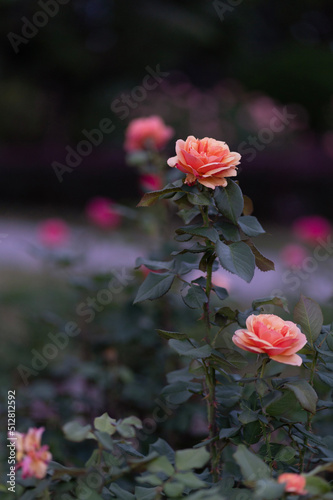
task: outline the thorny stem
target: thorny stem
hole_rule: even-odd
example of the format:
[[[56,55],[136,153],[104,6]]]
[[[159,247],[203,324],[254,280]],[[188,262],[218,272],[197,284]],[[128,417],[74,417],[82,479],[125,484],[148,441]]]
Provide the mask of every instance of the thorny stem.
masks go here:
[[[311,364],[309,383],[313,387],[314,378],[315,372],[318,356],[318,351],[316,351]],[[306,448],[308,444],[308,439],[309,438],[305,437],[304,442],[304,444],[300,454],[300,473],[302,473],[304,469],[304,463]],[[307,420],[306,429],[309,433],[311,430],[311,425],[314,414],[308,412],[307,416]]]
[[[260,421],[260,423],[265,441],[267,454],[268,454],[268,458],[271,465],[272,463],[272,456],[271,452],[269,434],[267,434],[266,427],[265,423]],[[263,379],[264,373],[265,368],[269,360],[269,358],[264,358],[262,364],[260,372],[260,379]],[[261,395],[258,394],[263,413],[265,413],[263,409],[263,404]]]
[[[206,385],[208,390],[207,405],[209,436],[213,441],[210,442],[211,466],[211,471],[213,482],[217,482],[219,479],[219,455],[215,438],[217,434],[216,415],[216,396],[215,392],[216,386],[216,378],[214,366],[207,365],[205,362]],[[215,257],[208,258],[206,273],[206,292],[207,300],[203,307],[203,317],[206,328],[206,332],[205,339],[208,344],[211,344],[210,335],[211,326],[209,317],[210,297],[212,286],[212,270]],[[200,207],[203,219],[204,225],[209,228],[209,220],[207,207]]]

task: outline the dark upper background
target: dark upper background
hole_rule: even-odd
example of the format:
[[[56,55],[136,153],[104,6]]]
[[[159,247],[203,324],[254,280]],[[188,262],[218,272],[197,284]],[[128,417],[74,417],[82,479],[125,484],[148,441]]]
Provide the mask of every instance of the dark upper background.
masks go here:
[[[124,131],[131,118],[149,114],[160,114],[176,131],[175,138],[193,134],[198,136],[209,135],[228,142],[234,150],[251,135],[257,137],[260,122],[256,131],[248,120],[248,110],[254,107],[260,117],[269,107],[286,105],[298,117],[259,152],[252,161],[243,161],[241,180],[243,190],[255,199],[256,214],[284,224],[300,214],[320,213],[333,218],[331,199],[333,172],[333,100],[333,3],[328,0],[282,2],[278,0],[243,0],[219,16],[217,10],[229,1],[193,0],[143,0],[71,0],[67,5],[59,5],[59,12],[26,43],[20,43],[16,54],[7,35],[11,32],[21,36],[26,17],[30,22],[44,1],[0,0],[0,48],[0,162],[1,172],[0,194],[3,211],[50,207],[80,211],[90,196],[105,195],[119,201],[136,203],[139,195],[135,171],[125,166],[122,144]],[[51,165],[53,161],[64,162],[67,144],[75,147],[82,138],[82,130],[96,128],[102,118],[111,118],[116,128],[71,174],[65,174],[63,182],[59,184]],[[132,111],[127,119],[122,120],[109,107],[122,93],[128,93],[142,82],[148,67],[158,66],[170,75]],[[173,154],[173,139],[167,152]]]

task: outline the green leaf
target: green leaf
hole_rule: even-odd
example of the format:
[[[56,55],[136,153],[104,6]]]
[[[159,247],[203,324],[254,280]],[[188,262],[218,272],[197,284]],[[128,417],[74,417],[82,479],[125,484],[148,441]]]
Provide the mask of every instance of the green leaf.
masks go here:
[[[248,450],[245,445],[239,445],[235,454],[233,455],[237,463],[241,469],[242,474],[246,482],[253,482],[264,479],[270,479],[270,469],[259,457]]]
[[[166,270],[170,271],[173,270],[174,264],[174,260],[168,261],[158,261],[147,259],[140,257],[136,260],[135,268],[139,268],[142,265],[153,271]]]
[[[220,187],[215,188],[214,197],[216,205],[220,213],[236,224],[239,216],[240,216],[243,210],[244,204],[243,195],[241,190],[237,184],[229,178],[227,187]]]
[[[221,266],[230,272],[237,275],[247,282],[251,281],[254,275],[255,265],[255,258],[251,250],[245,243],[241,242],[233,243],[229,246],[219,241],[216,244],[216,250]]]
[[[333,375],[332,373],[324,372],[319,372],[318,370],[317,374],[321,381],[323,382],[330,387],[332,387],[333,385]]]
[[[117,423],[117,430],[122,436],[126,438],[130,438],[135,437],[135,428],[138,429],[142,429],[142,422],[137,417],[133,416],[124,419],[118,422]]]
[[[307,490],[310,495],[319,495],[330,492],[331,490],[330,484],[320,477],[316,476],[308,476],[306,479],[306,488],[305,486],[306,492]]]
[[[178,212],[178,216],[180,216],[185,224],[189,224],[196,216],[200,214],[200,210],[199,210],[195,207],[194,207],[190,209],[183,209]]]
[[[279,484],[275,481],[271,479],[262,479],[257,481],[254,492],[254,500],[275,500],[283,498],[284,490],[284,484]]]
[[[259,308],[260,306],[271,305],[277,306],[282,308],[287,312],[289,312],[288,307],[287,300],[285,297],[277,296],[271,296],[263,298],[257,299],[252,302],[252,308],[255,309]]]
[[[212,349],[209,345],[205,345],[201,347],[195,347],[188,341],[183,341],[172,339],[169,342],[170,347],[176,351],[180,355],[189,357],[192,359],[201,359],[209,357],[212,351]]]
[[[186,305],[190,308],[194,309],[198,308],[202,308],[203,304],[208,302],[208,298],[205,292],[200,286],[196,285],[191,285],[188,290],[186,295],[181,297]]]
[[[306,414],[291,391],[285,391],[279,399],[274,399],[271,403],[266,406],[266,412],[270,415],[277,418],[284,418],[296,422],[306,422]]]
[[[121,488],[118,484],[114,483],[112,483],[109,488],[109,490],[113,493],[117,495],[117,500],[135,500],[135,496],[129,492],[126,491]]]
[[[194,205],[198,205],[209,206],[211,202],[211,200],[209,196],[203,193],[188,193],[187,196],[188,201]]]
[[[258,420],[258,414],[255,412],[249,409],[241,412],[238,417],[239,421],[243,424],[247,424]]]
[[[191,489],[196,489],[208,487],[208,486],[205,482],[200,479],[192,472],[186,472],[184,473],[177,473],[174,475],[174,479],[177,480],[185,486]]]
[[[122,421],[124,424],[133,426],[137,429],[142,429],[142,423],[140,419],[138,417],[134,416],[129,416],[131,417],[127,417]]]
[[[327,337],[326,340],[327,345],[330,350],[333,351],[333,333],[330,332]]]
[[[278,452],[275,457],[275,460],[278,461],[285,463],[289,463],[292,462],[296,454],[296,450],[293,448],[289,446],[282,446],[280,450]]]
[[[140,207],[146,207],[154,205],[158,200],[161,196],[174,193],[183,191],[183,189],[181,188],[175,187],[171,187],[169,188],[165,188],[161,190],[152,192],[146,193],[144,195],[137,206]]]
[[[182,493],[184,489],[184,485],[178,482],[169,482],[164,485],[164,491],[168,498],[179,498],[179,497]]]
[[[315,341],[318,337],[321,331],[322,326],[323,322],[323,316],[321,310],[319,306],[316,302],[311,299],[302,295],[299,301],[296,305],[294,311],[294,321],[300,325],[302,333],[305,334],[310,345],[313,347]]]
[[[103,415],[94,419],[94,426],[96,430],[107,433],[107,434],[112,435],[116,432],[116,420],[112,418],[106,413],[103,414]]]
[[[163,481],[155,474],[145,474],[144,476],[137,478],[137,481],[141,483],[147,483],[153,486],[158,486],[163,484]]]
[[[109,451],[113,451],[114,447],[114,444],[110,435],[105,432],[102,432],[97,430],[95,433],[97,439],[104,449]]]
[[[283,385],[292,391],[303,408],[308,411],[312,413],[316,413],[316,406],[318,399],[317,393],[315,391],[307,381],[303,379],[299,379],[292,382],[289,382]]]
[[[208,451],[204,448],[197,449],[187,449],[176,451],[175,458],[175,466],[178,471],[188,471],[192,469],[198,468],[202,468],[210,459],[210,455]]]
[[[186,334],[181,333],[177,332],[171,332],[163,330],[158,329],[156,330],[159,336],[163,338],[168,340],[170,339],[185,340],[189,338]]]
[[[136,487],[135,488],[135,496],[136,500],[155,500],[156,496],[156,489],[154,488],[147,488],[138,486]]]
[[[241,238],[239,228],[233,224],[233,223],[225,221],[219,221],[213,225],[218,229],[218,231],[222,233],[223,238],[227,241],[234,241],[232,242],[240,241]]]
[[[212,290],[216,293],[217,297],[221,300],[225,300],[229,296],[228,292],[225,288],[213,285]]]
[[[153,300],[159,298],[167,293],[171,287],[175,277],[173,274],[165,273],[155,274],[157,273],[150,273],[142,284],[139,288],[138,292],[134,301],[134,304],[148,300],[146,299]]]
[[[163,396],[164,396],[168,403],[177,404],[175,405],[181,404],[188,400],[193,394],[189,390],[189,382],[180,381],[166,386],[162,391]]]
[[[238,220],[238,224],[242,231],[247,235],[251,237],[255,237],[261,234],[265,234],[265,231],[260,224],[256,217],[250,216],[241,216]]]
[[[269,259],[264,256],[255,246],[251,240],[246,240],[245,243],[249,246],[255,257],[255,263],[258,269],[264,272],[275,270],[275,266],[273,262]]]
[[[221,430],[219,434],[219,438],[222,439],[228,439],[238,434],[240,427],[231,427],[233,428],[229,428],[221,429]]]
[[[161,456],[150,462],[147,466],[147,470],[152,473],[159,473],[161,472],[167,475],[168,477],[173,475],[175,471],[174,472],[174,468],[166,456]]]
[[[194,224],[196,225],[186,226],[182,227],[176,230],[176,234],[180,235],[185,234],[191,234],[189,235],[205,238],[213,242],[215,242],[219,240],[219,236],[217,230],[212,227],[205,227],[198,224]]]
[[[62,428],[66,438],[71,441],[78,442],[80,442],[86,439],[90,436],[91,432],[91,425],[83,426],[74,420],[73,422],[66,423]]]

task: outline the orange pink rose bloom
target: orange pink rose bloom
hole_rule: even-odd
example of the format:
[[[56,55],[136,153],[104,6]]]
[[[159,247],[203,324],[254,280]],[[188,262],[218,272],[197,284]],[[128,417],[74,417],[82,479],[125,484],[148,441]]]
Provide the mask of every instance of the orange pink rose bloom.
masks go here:
[[[273,360],[282,363],[299,366],[302,364],[302,358],[296,354],[307,342],[306,336],[300,330],[297,325],[290,321],[285,321],[273,314],[261,314],[257,315],[250,315],[246,321],[246,329],[240,329],[235,332],[232,339],[236,346],[244,350],[255,353],[265,353]]]
[[[186,141],[180,139],[176,141],[176,156],[169,159],[167,163],[171,167],[175,167],[186,174],[185,184],[193,185],[197,181],[201,184],[209,188],[215,189],[216,186],[226,186],[227,182],[226,178],[236,176],[237,174],[237,166],[240,162],[241,155],[236,152],[230,152],[228,145],[224,142],[209,138],[197,139],[193,136],[188,136]]]
[[[278,478],[278,484],[285,484],[285,491],[288,493],[292,493],[300,495],[306,495],[307,491],[305,490],[306,482],[306,478],[301,475],[293,473],[282,473]]]
[[[26,434],[16,432],[16,452],[17,468],[22,468],[22,478],[34,477],[38,479],[43,479],[46,475],[48,463],[52,460],[52,456],[47,445],[41,445],[41,437],[44,431],[43,427],[39,428],[30,428]]]
[[[155,149],[159,150],[163,148],[173,135],[175,131],[170,127],[166,126],[163,120],[158,116],[153,115],[149,117],[135,119],[131,121],[126,131],[125,144],[124,143],[125,150],[129,152],[147,149]]]

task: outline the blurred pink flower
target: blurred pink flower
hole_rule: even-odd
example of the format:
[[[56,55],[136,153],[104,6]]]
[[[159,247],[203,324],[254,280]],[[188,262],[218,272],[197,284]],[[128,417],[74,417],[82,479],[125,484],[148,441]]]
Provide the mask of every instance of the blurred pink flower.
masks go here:
[[[129,125],[126,131],[126,134],[124,147],[128,152],[146,149],[162,149],[173,135],[175,131],[170,127],[166,126],[163,120],[158,115],[154,115],[149,117],[134,119]]]
[[[140,176],[140,185],[143,191],[147,192],[160,190],[162,187],[162,183],[161,178],[159,175],[155,174],[145,174]]]
[[[64,245],[68,241],[69,235],[69,229],[67,225],[63,220],[56,218],[52,219],[48,219],[39,224],[38,231],[38,235],[39,239],[44,246],[49,247],[58,247]]]
[[[115,228],[119,226],[121,222],[121,215],[114,209],[114,205],[113,201],[107,198],[99,197],[91,199],[86,208],[86,213],[89,220],[94,224],[102,228]]]
[[[295,221],[292,228],[295,235],[302,240],[310,244],[317,244],[319,239],[326,239],[331,233],[331,225],[329,221],[325,218],[321,216],[307,216],[299,218]]]
[[[275,116],[274,111],[277,107],[274,101],[268,96],[263,95],[255,98],[248,103],[245,108],[249,114],[255,125],[259,129],[265,127],[270,126],[271,119]],[[279,121],[277,117],[276,116],[276,121]],[[282,122],[279,122],[278,125]]]
[[[16,451],[17,469],[22,468],[22,478],[34,477],[38,479],[44,478],[46,474],[48,464],[51,460],[52,456],[47,445],[41,445],[41,437],[44,431],[43,427],[39,428],[30,428],[26,434],[16,432],[16,439],[15,443],[16,447]]]
[[[300,245],[296,244],[288,244],[282,249],[281,254],[282,263],[288,267],[292,267],[301,268],[305,258],[309,255],[305,248]]]

